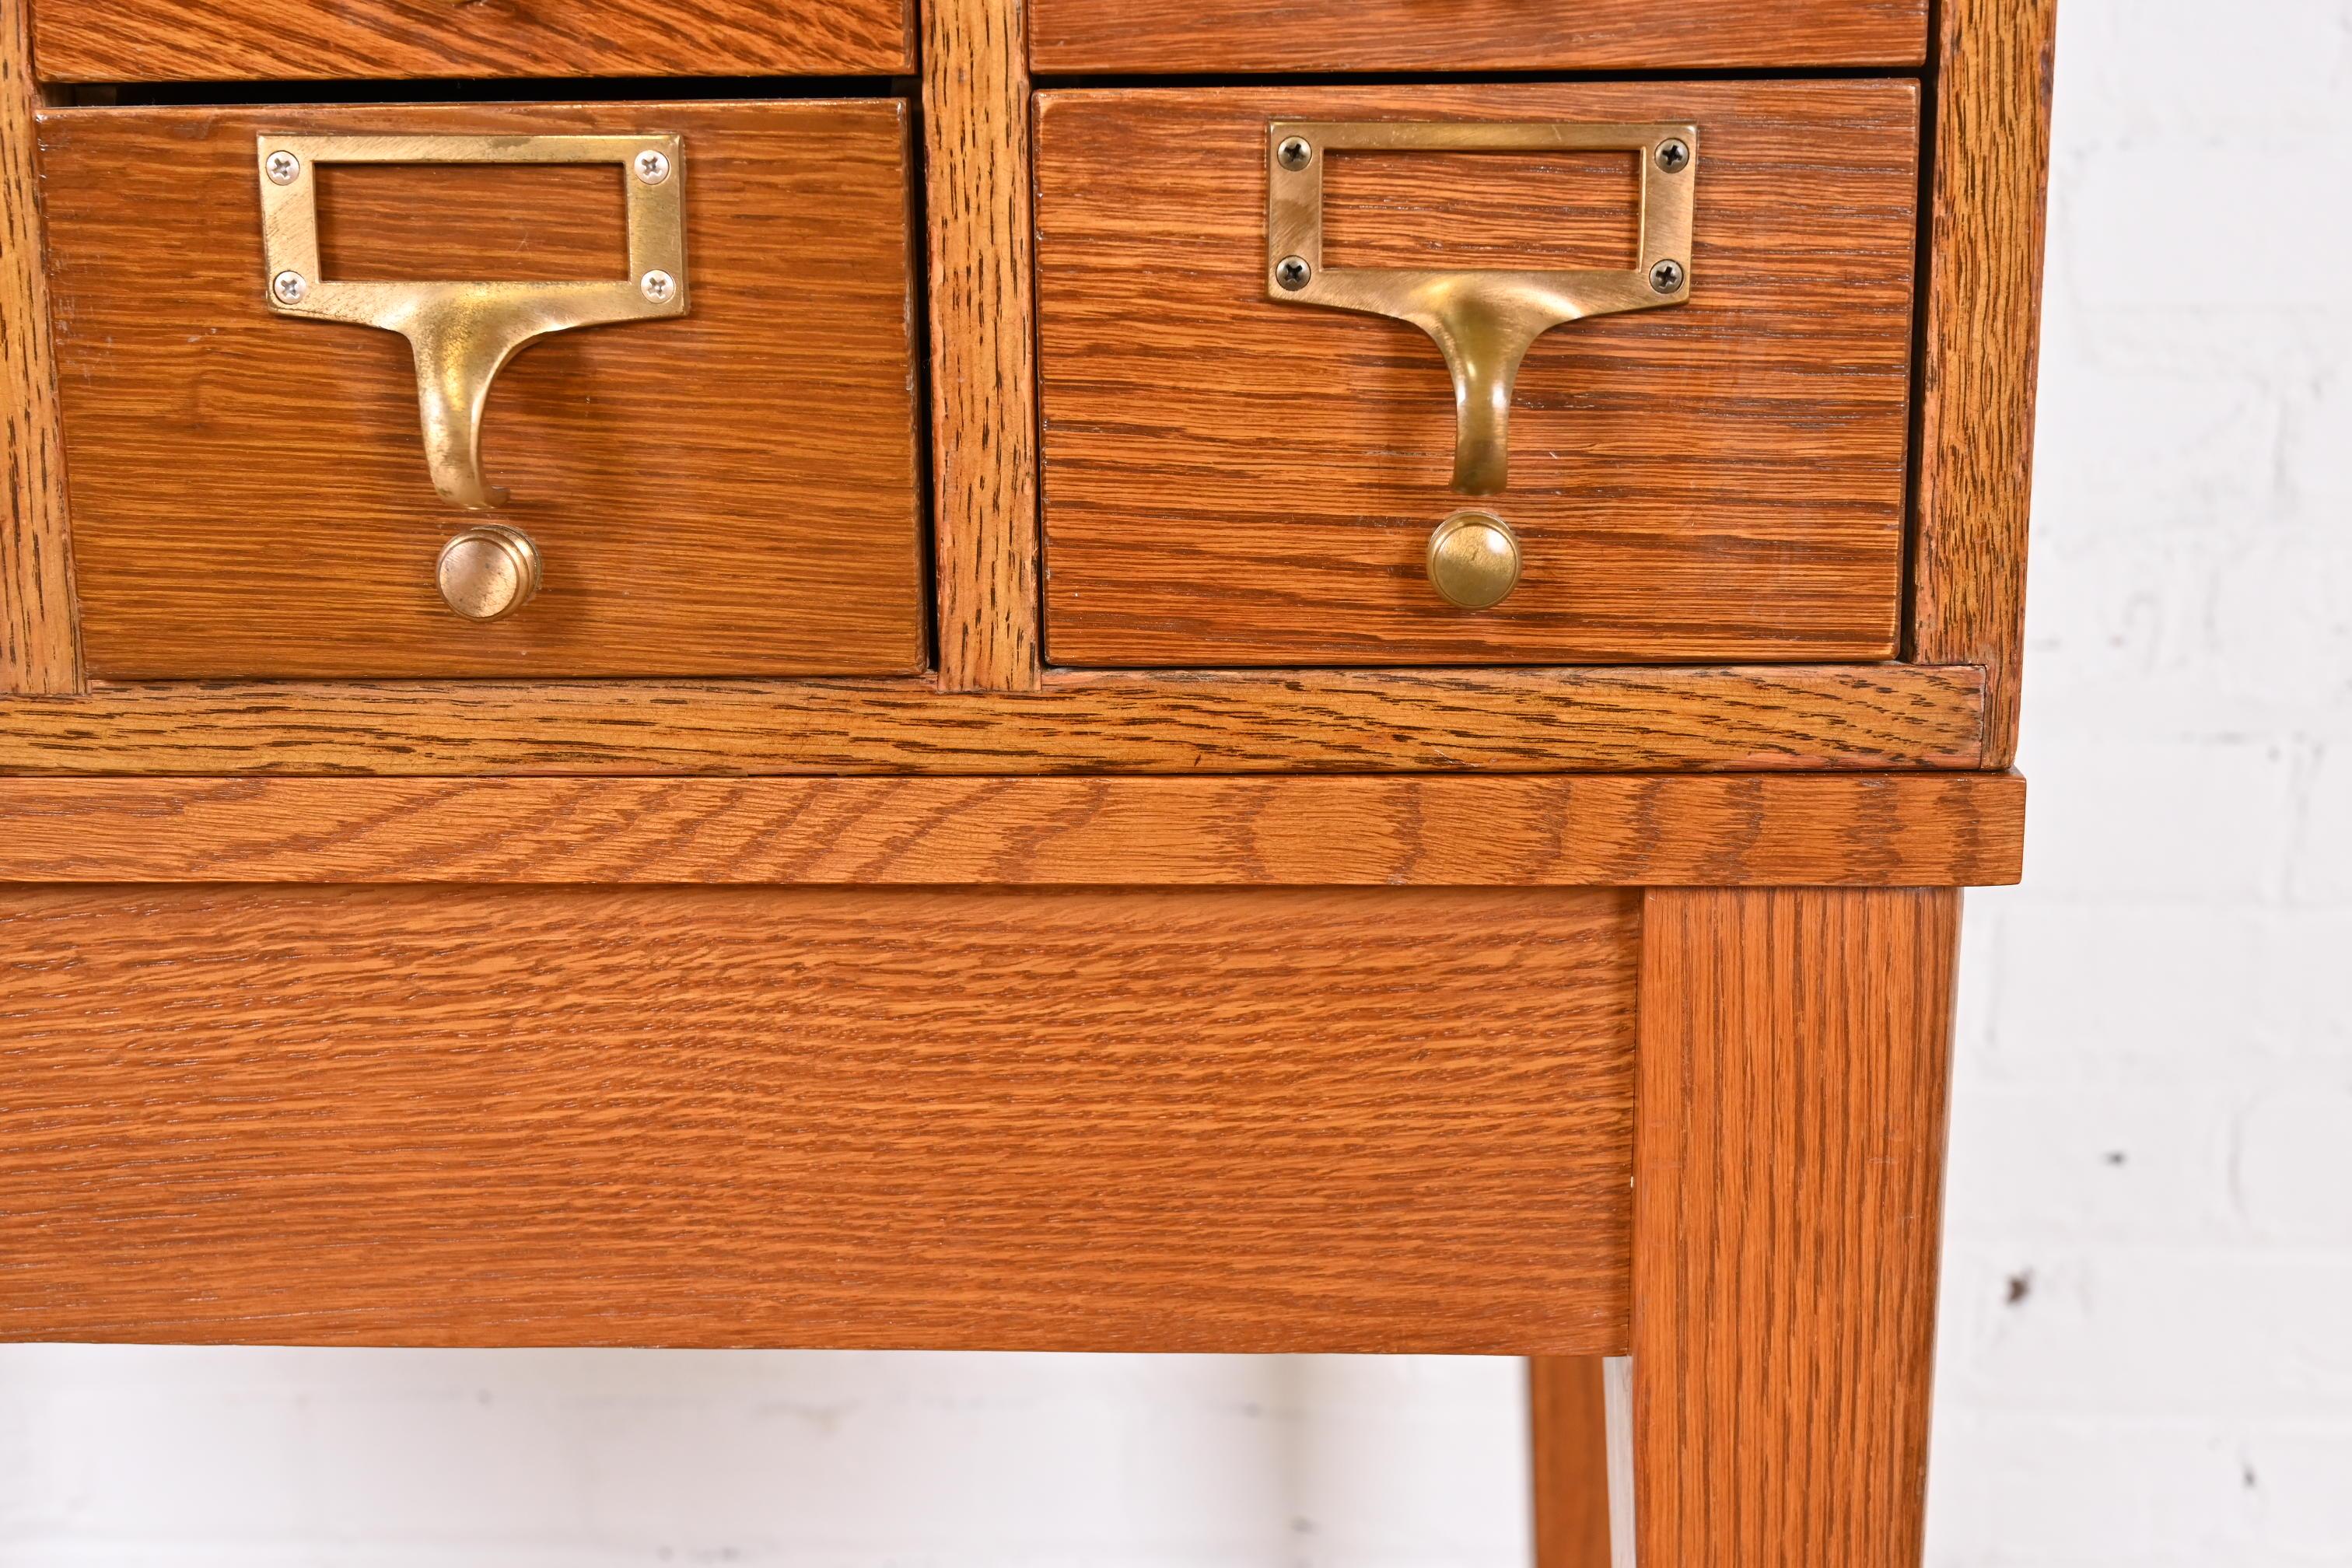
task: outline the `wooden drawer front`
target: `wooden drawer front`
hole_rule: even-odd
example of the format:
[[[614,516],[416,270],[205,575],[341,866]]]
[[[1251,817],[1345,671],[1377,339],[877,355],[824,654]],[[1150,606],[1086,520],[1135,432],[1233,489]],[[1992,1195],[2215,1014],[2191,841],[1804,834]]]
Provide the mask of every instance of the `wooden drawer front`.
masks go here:
[[[56,110],[39,120],[76,566],[89,669],[110,678],[908,673],[924,664],[905,109],[896,101],[544,107]],[[394,331],[276,315],[264,299],[257,134],[494,133],[667,132],[682,138],[688,313],[556,333],[524,347],[493,383],[483,427],[483,470],[513,498],[495,512],[469,513],[438,499],[426,471],[410,345]],[[320,262],[331,277],[511,281],[627,277],[623,167],[607,165],[321,165],[318,220]],[[443,542],[484,519],[522,529],[544,554],[543,589],[521,612],[488,625],[459,619],[436,588]]]
[[[1072,667],[1881,659],[1895,653],[1900,587],[1916,187],[1917,90],[1894,80],[1049,93],[1040,97],[1038,259],[1048,656]],[[1695,122],[1699,141],[1689,303],[1568,323],[1538,339],[1517,379],[1507,491],[1476,499],[1453,491],[1455,402],[1445,363],[1428,335],[1405,322],[1267,300],[1267,126],[1275,120]],[[1639,230],[1632,154],[1332,153],[1323,197],[1327,263],[1367,268],[1629,267]],[[1517,589],[1493,609],[1465,612],[1440,599],[1424,574],[1431,531],[1453,511],[1491,509],[1518,533],[1526,563]]]
[[[1622,1352],[1627,1338],[1635,933],[1631,895],[1574,889],[1071,891],[308,889],[25,889],[0,897],[0,1337],[460,1344],[655,1343],[1257,1351]]]
[[[449,0],[339,0],[331,5],[279,0],[32,0],[37,69],[45,79],[86,82],[258,79],[892,74],[913,68],[907,0],[673,0],[656,7],[621,0],[530,0],[522,4],[451,4]]]
[[[1731,67],[1912,65],[1925,59],[1927,0],[1289,0],[1276,5],[1258,0],[1032,0],[1030,27],[1038,71],[1217,72],[1681,68]]]

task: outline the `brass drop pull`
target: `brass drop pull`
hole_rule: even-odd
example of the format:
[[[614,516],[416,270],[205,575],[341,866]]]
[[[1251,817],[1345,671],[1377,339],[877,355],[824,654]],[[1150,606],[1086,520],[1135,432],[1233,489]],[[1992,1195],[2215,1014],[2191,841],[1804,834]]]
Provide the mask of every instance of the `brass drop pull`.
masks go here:
[[[485,524],[468,530],[449,541],[441,551],[436,568],[440,595],[452,611],[469,621],[485,622],[499,620],[524,607],[539,590],[541,572],[540,553],[532,540],[520,531],[500,524]]]
[[[1436,342],[1452,373],[1458,413],[1453,489],[1473,496],[1501,493],[1507,485],[1509,418],[1517,375],[1534,340],[1553,328],[1582,318],[1678,305],[1689,299],[1697,138],[1693,125],[1537,122],[1277,121],[1269,126],[1268,297],[1276,301],[1388,316],[1420,327]],[[1630,152],[1638,155],[1641,182],[1640,239],[1630,268],[1539,270],[1326,268],[1323,263],[1323,182],[1327,153],[1385,152]]]
[[[491,383],[511,356],[536,338],[564,330],[686,314],[688,305],[684,236],[682,139],[676,136],[548,135],[262,135],[257,147],[264,232],[264,289],[272,309],[281,315],[359,324],[398,332],[410,341],[415,363],[425,459],[436,493],[456,505],[478,510],[505,504],[508,492],[487,482],[480,459],[481,424]],[[416,163],[618,164],[625,169],[629,274],[625,279],[566,281],[373,281],[329,279],[321,276],[317,222],[317,168],[337,163]]]
[[[1433,532],[1427,548],[1427,574],[1440,596],[1460,608],[1486,610],[1505,599],[1517,584],[1521,571],[1520,545],[1515,533],[1503,520],[1489,513],[1465,510],[1445,519]]]

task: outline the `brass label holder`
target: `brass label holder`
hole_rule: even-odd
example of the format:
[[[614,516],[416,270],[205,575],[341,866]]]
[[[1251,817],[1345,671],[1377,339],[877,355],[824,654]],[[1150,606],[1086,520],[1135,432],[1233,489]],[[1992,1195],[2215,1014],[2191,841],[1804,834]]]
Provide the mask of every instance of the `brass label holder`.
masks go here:
[[[1555,327],[1584,318],[1679,305],[1689,300],[1697,134],[1690,124],[1276,121],[1268,128],[1267,293],[1273,301],[1381,315],[1411,322],[1435,341],[1452,373],[1458,411],[1454,489],[1471,495],[1500,494],[1507,486],[1509,412],[1519,367],[1536,339]],[[1325,268],[1322,258],[1325,154],[1396,151],[1490,153],[1622,152],[1636,153],[1642,191],[1636,261],[1629,268],[1441,269]]]
[[[682,138],[666,135],[264,135],[257,139],[265,258],[264,291],[278,314],[369,326],[403,334],[414,350],[426,463],[436,492],[455,505],[479,510],[505,504],[507,492],[485,480],[480,459],[480,427],[490,384],[513,354],[538,337],[564,330],[686,314],[689,304],[685,250]],[[623,168],[629,274],[625,279],[529,282],[337,280],[321,277],[317,223],[317,170],[327,163],[423,164],[618,164]]]

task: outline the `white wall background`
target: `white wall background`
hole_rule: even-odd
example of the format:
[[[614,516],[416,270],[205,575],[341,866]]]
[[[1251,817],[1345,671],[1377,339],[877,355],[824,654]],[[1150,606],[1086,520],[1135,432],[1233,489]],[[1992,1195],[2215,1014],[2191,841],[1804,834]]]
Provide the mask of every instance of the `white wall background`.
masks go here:
[[[2034,780],[2028,886],[1973,897],[1968,935],[1931,1532],[1935,1568],[2352,1565],[2352,5],[2341,0],[2063,0],[2024,766]],[[1521,1370],[1516,1363],[662,1353],[212,1352],[49,1347],[0,1350],[0,1564],[361,1568],[736,1563],[835,1568],[1522,1568],[1527,1557]]]

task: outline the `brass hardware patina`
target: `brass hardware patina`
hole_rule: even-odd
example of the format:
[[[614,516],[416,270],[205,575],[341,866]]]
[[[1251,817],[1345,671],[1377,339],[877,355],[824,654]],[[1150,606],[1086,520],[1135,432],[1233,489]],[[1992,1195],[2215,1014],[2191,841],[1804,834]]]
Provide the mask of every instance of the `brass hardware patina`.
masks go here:
[[[1505,599],[1517,584],[1521,573],[1521,552],[1516,533],[1499,518],[1485,511],[1461,511],[1444,520],[1433,531],[1428,545],[1426,564],[1429,579],[1441,596],[1460,608],[1486,610]]]
[[[1269,125],[1268,297],[1274,300],[1393,317],[1423,329],[1443,352],[1454,380],[1457,406],[1457,445],[1453,487],[1465,494],[1494,494],[1507,487],[1508,423],[1517,374],[1527,352],[1545,331],[1582,318],[1684,304],[1689,298],[1697,134],[1694,125],[1530,122],[1277,121]],[[1326,268],[1322,261],[1324,170],[1328,153],[1384,152],[1624,152],[1636,154],[1641,184],[1640,239],[1629,268],[1541,270]]]
[[[522,531],[499,523],[478,525],[450,540],[441,551],[436,565],[436,582],[446,605],[459,616],[478,622],[496,621],[520,609],[533,598],[541,584],[541,556],[533,541]]]
[[[682,138],[668,135],[265,135],[257,139],[264,237],[264,293],[278,314],[364,325],[397,332],[409,340],[415,362],[425,458],[436,492],[457,506],[481,510],[504,504],[508,492],[488,483],[481,469],[479,433],[489,385],[509,360],[532,340],[555,331],[637,320],[681,316],[688,310],[684,228]],[[625,181],[629,273],[625,279],[566,281],[371,281],[331,279],[320,276],[317,214],[317,170],[321,163],[430,164],[466,163],[569,164],[614,163],[635,174]]]

